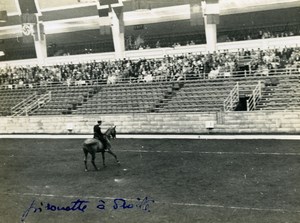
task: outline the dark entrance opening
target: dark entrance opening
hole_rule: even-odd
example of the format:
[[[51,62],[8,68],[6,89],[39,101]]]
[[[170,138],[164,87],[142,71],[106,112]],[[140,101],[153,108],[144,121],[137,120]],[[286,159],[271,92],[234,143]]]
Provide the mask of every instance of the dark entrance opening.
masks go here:
[[[247,111],[247,100],[250,98],[246,96],[243,96],[239,98],[239,102],[235,110],[236,111]]]

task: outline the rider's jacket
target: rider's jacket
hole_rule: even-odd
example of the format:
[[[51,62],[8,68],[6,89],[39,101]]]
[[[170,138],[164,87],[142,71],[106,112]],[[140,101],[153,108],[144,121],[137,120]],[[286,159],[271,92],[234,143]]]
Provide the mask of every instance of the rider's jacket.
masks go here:
[[[103,138],[103,135],[101,131],[100,125],[96,124],[98,125],[95,125],[93,129],[94,131],[94,138],[101,139]]]

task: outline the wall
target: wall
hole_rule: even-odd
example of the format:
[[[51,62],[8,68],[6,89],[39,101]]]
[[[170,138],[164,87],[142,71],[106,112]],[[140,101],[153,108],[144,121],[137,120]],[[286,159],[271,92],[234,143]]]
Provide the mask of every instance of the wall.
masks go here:
[[[253,112],[241,112],[199,113],[170,113],[160,114],[156,113],[142,114],[99,115],[73,116],[41,116],[19,117],[0,117],[0,134],[17,133],[49,133],[53,134],[64,133],[68,133],[67,126],[72,124],[73,128],[73,133],[80,134],[92,134],[92,127],[100,117],[103,121],[103,131],[109,127],[116,124],[118,133],[196,133],[208,133],[206,126],[208,120],[214,122],[214,129],[210,131],[213,133],[289,133],[291,134],[300,133],[300,111],[255,111]]]
[[[289,24],[298,23],[299,19],[299,2],[295,2],[295,8],[289,8],[279,7],[280,4],[270,4],[269,7],[277,7],[281,9],[267,10],[261,10],[259,5],[255,6],[249,7],[246,8],[245,6],[247,3],[246,1],[241,9],[232,9],[240,13],[232,13],[232,10],[228,9],[224,11],[225,10],[221,10],[220,23],[218,26],[219,30],[235,30],[248,27],[249,29],[257,27],[286,25]],[[250,12],[243,13],[244,10],[249,10]],[[284,6],[288,6],[287,5],[283,3]],[[238,4],[237,2],[232,4]],[[251,10],[256,10],[252,12]],[[226,13],[226,15],[223,14]]]
[[[277,38],[263,39],[231,42],[217,43],[217,49],[221,51],[227,50],[235,52],[239,49],[259,49],[292,47],[296,47],[299,46],[300,36],[290,36],[292,37]],[[144,58],[161,58],[165,55],[179,55],[191,53],[197,54],[202,53],[206,53],[206,45],[194,45],[190,46],[181,46],[173,48],[158,48],[154,49],[134,50],[125,52],[125,58],[135,59]],[[108,60],[114,60],[115,56],[114,52],[110,52],[108,53],[89,54],[77,55],[66,56],[48,57],[45,61],[45,65],[52,65],[66,63],[71,62],[76,63],[97,60],[95,61]],[[29,59],[25,60],[7,61],[0,62],[0,67],[13,66],[35,66],[37,63],[37,59]]]

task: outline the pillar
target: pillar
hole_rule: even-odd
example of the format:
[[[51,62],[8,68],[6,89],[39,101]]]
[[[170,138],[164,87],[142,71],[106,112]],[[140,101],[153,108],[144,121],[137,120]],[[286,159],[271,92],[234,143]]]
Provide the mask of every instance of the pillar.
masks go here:
[[[43,40],[34,41],[35,49],[38,62],[39,65],[44,65],[45,63],[45,61],[47,57],[47,48],[46,41],[45,39]]]
[[[125,45],[124,28],[123,11],[118,11],[114,8],[112,8],[111,15],[112,34],[115,52],[115,58],[118,59],[123,59],[125,56]]]
[[[217,43],[217,24],[219,24],[220,11],[220,7],[219,0],[206,0],[201,2],[202,10],[203,8],[203,13],[205,24],[205,28],[207,47],[207,51],[212,52],[216,51],[217,47],[216,45]]]
[[[37,22],[35,26],[34,27],[34,42],[36,54],[39,66],[40,65],[44,65],[47,57],[47,50],[46,37],[44,31],[44,26],[42,21],[37,20]]]
[[[204,16],[205,26],[206,41],[207,45],[207,51],[211,53],[215,51],[216,51],[217,37],[217,25],[215,24],[208,24],[207,21],[207,16]]]

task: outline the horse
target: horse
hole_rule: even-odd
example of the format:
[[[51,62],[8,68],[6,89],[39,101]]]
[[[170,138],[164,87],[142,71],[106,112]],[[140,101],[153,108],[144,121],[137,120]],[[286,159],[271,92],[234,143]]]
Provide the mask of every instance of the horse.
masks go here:
[[[105,162],[105,152],[107,152],[113,156],[118,164],[120,164],[119,160],[118,160],[116,155],[112,152],[110,147],[111,147],[109,142],[106,144],[108,144],[107,148],[105,150],[103,144],[100,140],[94,138],[90,139],[86,139],[83,144],[84,159],[85,171],[88,171],[87,164],[87,158],[88,154],[91,154],[92,158],[91,162],[97,172],[98,169],[95,163],[96,153],[97,153],[101,152],[102,156],[103,164],[104,167],[106,167]],[[109,139],[115,139],[116,137],[116,126],[110,127],[112,128],[107,129],[104,135],[107,139],[109,141],[111,140]]]

